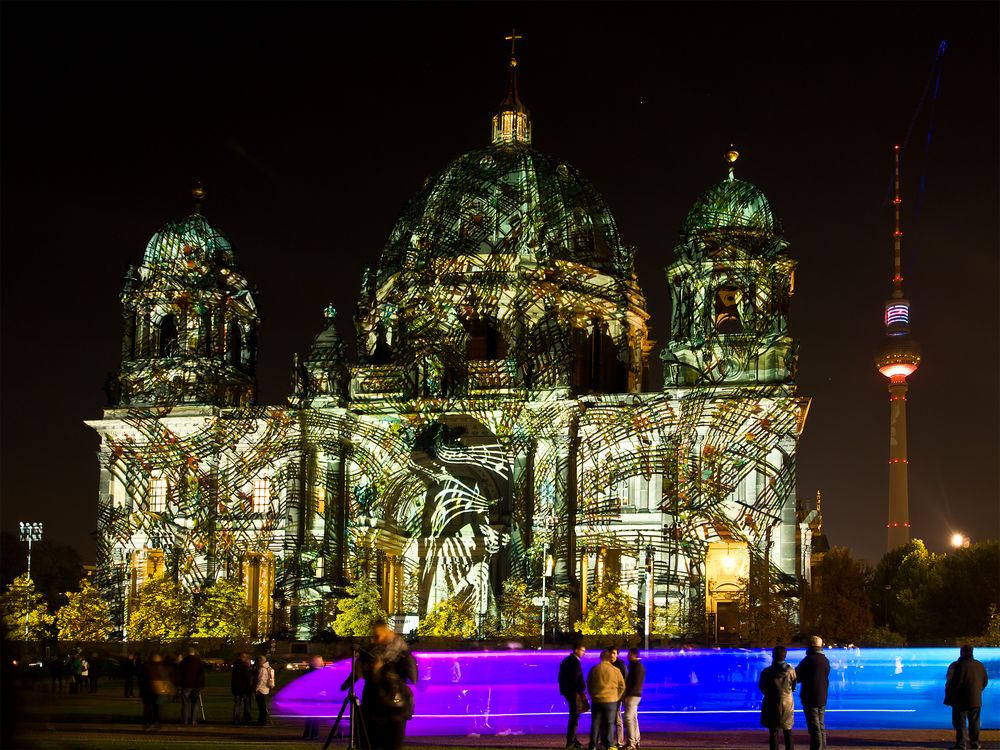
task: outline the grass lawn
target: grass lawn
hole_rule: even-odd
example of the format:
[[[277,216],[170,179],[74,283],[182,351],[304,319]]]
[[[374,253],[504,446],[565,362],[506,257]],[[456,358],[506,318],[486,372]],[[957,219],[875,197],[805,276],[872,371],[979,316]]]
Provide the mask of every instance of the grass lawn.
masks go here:
[[[211,672],[206,675],[206,688],[201,692],[206,719],[197,726],[180,725],[180,701],[168,699],[161,708],[162,730],[142,730],[142,705],[138,697],[124,698],[122,680],[111,679],[101,680],[97,694],[52,694],[48,680],[41,680],[18,691],[18,748],[143,748],[166,747],[175,750],[183,748],[216,748],[232,750],[279,741],[282,747],[291,750],[320,748],[322,743],[301,741],[302,720],[274,719],[271,727],[240,727],[232,725],[232,701],[229,672]],[[303,673],[284,671],[275,674],[279,688]],[[328,729],[323,729],[324,740]]]

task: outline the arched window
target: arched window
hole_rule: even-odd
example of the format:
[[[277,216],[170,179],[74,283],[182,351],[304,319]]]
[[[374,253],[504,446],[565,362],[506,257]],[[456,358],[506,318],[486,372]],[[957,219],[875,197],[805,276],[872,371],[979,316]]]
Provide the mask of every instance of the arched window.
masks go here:
[[[725,285],[716,289],[714,304],[714,318],[716,331],[722,334],[735,334],[742,333],[743,326],[739,310],[740,303],[742,296],[742,290],[735,286]]]
[[[139,329],[140,323],[138,315],[133,311],[127,318],[126,325],[126,332],[125,353],[128,359],[132,359],[136,357],[138,353],[139,338],[141,334]]]
[[[212,337],[213,331],[211,311],[205,311],[201,316],[201,337],[203,352],[206,356],[211,356],[213,352],[213,342]]]
[[[241,361],[245,369],[252,370],[256,355],[256,332],[252,327],[247,333],[245,339],[245,344],[243,348]]]
[[[467,346],[467,359],[472,360],[481,360],[492,361],[505,358],[507,354],[507,343],[495,321],[488,318],[476,317],[462,321],[468,335]]]
[[[595,319],[592,333],[588,333],[586,329],[574,328],[571,336],[574,358],[571,386],[577,393],[621,393],[627,391],[627,368],[618,356],[618,348],[614,340],[610,335],[605,324]]]
[[[159,325],[159,357],[172,357],[177,356],[179,347],[178,340],[178,333],[176,319],[172,313],[161,318]]]
[[[242,347],[243,345],[242,332],[238,323],[234,320],[229,321],[227,333],[227,357],[230,363],[235,366],[240,366],[242,362]]]

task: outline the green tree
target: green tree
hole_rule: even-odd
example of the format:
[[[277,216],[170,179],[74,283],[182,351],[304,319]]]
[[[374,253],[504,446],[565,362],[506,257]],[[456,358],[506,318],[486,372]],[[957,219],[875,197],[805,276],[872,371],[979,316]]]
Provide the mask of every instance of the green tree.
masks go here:
[[[130,640],[144,640],[163,641],[187,637],[192,629],[191,617],[193,608],[191,597],[181,586],[165,575],[159,575],[149,579],[139,591],[138,602],[131,608],[128,626],[128,635]]]
[[[903,547],[888,552],[877,565],[868,590],[877,623],[889,625],[895,631],[904,634],[910,642],[925,642],[946,639],[975,638],[984,633],[988,625],[991,604],[1000,604],[1000,578],[996,575],[1000,566],[1000,542],[983,542],[943,555],[933,555],[920,539],[915,539]]]
[[[921,540],[915,540],[914,549],[904,556],[894,578],[893,591],[896,606],[892,609],[890,623],[896,631],[905,635],[910,642],[922,640],[932,637],[938,630],[938,614],[929,607],[932,595],[942,584],[942,566],[940,557],[928,551]]]
[[[587,612],[583,619],[574,623],[574,629],[584,635],[618,635],[631,636],[636,634],[638,620],[633,599],[625,592],[618,587],[596,592],[589,598]]]
[[[487,634],[492,637],[521,638],[538,636],[540,631],[540,608],[532,603],[532,593],[524,579],[510,578],[504,581],[500,601],[499,614],[491,616],[487,625]]]
[[[915,538],[905,545],[889,551],[880,559],[868,583],[867,590],[875,624],[906,635],[899,625],[908,618],[902,611],[901,597],[912,604],[913,600],[912,591],[907,592],[903,590],[914,583],[913,574],[918,566],[913,563],[919,560],[926,560],[930,554],[921,540]],[[910,561],[905,574],[900,578],[904,560],[910,556]],[[926,619],[927,615],[922,611],[917,611],[914,620]]]
[[[336,601],[337,613],[331,626],[335,634],[342,637],[364,637],[371,633],[372,625],[376,620],[386,619],[387,615],[381,604],[381,595],[376,585],[366,575],[358,574],[354,581],[346,587],[346,595]]]
[[[36,591],[42,594],[46,602],[54,603],[60,601],[63,593],[77,588],[84,575],[84,570],[79,554],[73,547],[59,543],[51,538],[44,538],[32,545],[31,576]],[[0,578],[4,587],[8,585],[18,576],[26,572],[26,559],[27,545],[19,540],[17,535],[4,531],[0,536]]]
[[[885,626],[879,627],[873,627],[864,633],[859,642],[859,645],[871,647],[897,647],[906,645],[906,638]]]
[[[67,603],[58,610],[55,617],[59,639],[94,642],[105,640],[113,628],[107,604],[101,597],[93,583],[88,577],[80,582],[79,590],[65,593]]]
[[[940,575],[940,585],[929,593],[926,609],[935,614],[935,634],[941,638],[974,638],[984,634],[991,616],[991,608],[1000,605],[1000,542],[992,541],[974,544],[968,547],[959,549],[937,558]]]
[[[8,587],[5,593],[0,596],[0,609],[8,637],[22,639],[25,631],[25,618],[28,614],[28,639],[39,640],[49,636],[55,619],[49,612],[43,595],[35,590],[34,582],[25,573],[15,578]]]
[[[873,622],[866,587],[873,572],[865,562],[854,559],[846,548],[836,547],[826,554],[817,569],[812,587],[803,593],[802,602],[804,631],[821,635],[826,641],[844,643],[860,643],[864,634],[872,628]]]
[[[476,616],[471,599],[460,595],[456,595],[441,601],[422,619],[418,628],[419,635],[455,638],[475,638],[477,631]]]
[[[250,609],[246,600],[246,592],[242,584],[234,580],[224,579],[216,582],[204,591],[197,613],[194,636],[201,638],[221,638],[233,640],[248,638],[250,634]]]
[[[990,606],[988,622],[983,634],[983,641],[986,646],[995,647],[1000,647],[1000,608],[991,604]]]

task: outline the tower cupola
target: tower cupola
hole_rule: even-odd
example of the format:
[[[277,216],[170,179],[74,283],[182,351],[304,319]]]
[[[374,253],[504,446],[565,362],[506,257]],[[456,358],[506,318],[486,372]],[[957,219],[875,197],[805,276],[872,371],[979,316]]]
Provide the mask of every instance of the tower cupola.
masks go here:
[[[252,289],[236,265],[230,241],[200,213],[205,190],[199,185],[191,192],[196,202],[194,213],[184,219],[166,222],[148,241],[140,267],[128,270],[122,294],[124,329],[121,371],[109,383],[109,399],[114,405],[162,407],[183,404],[222,406],[250,405],[256,398],[256,342],[259,319]]]
[[[775,216],[767,197],[758,187],[735,177],[735,163],[740,154],[731,145],[725,156],[726,176],[699,196],[681,224],[675,260],[667,270],[673,310],[670,340],[661,355],[665,368],[665,386],[670,387],[704,384],[788,384],[794,380],[797,363],[797,345],[788,333],[789,302],[793,292],[795,262],[787,256],[780,222]]]

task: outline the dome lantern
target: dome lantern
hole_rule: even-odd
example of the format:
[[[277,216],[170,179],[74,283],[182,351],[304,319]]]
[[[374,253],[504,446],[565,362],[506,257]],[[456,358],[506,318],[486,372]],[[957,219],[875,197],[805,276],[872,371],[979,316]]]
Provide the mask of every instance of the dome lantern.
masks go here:
[[[516,47],[516,41],[522,38],[513,28],[511,34],[504,39],[511,42],[511,54],[509,64],[509,80],[507,94],[499,109],[492,119],[492,143],[498,145],[516,143],[531,144],[531,124],[528,110],[521,101],[518,94]]]

